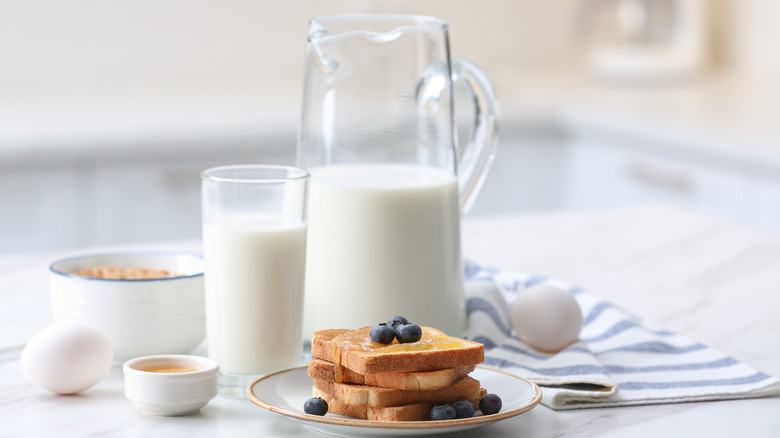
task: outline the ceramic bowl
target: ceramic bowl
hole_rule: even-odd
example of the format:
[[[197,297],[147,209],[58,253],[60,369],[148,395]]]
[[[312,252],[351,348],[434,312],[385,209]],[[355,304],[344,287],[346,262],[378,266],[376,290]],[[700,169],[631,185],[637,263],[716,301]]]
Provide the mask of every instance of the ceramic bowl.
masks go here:
[[[162,416],[177,416],[195,414],[217,395],[218,365],[216,361],[204,357],[187,355],[156,355],[131,359],[123,365],[125,396],[139,407],[143,413]]]
[[[203,279],[203,259],[201,255],[182,253],[125,253],[81,256],[57,261],[50,266],[50,302],[55,322],[78,322],[90,324],[105,334],[112,343],[115,359],[121,363],[129,358],[159,354],[187,354],[205,338],[205,301]],[[154,279],[106,279],[85,277],[73,274],[83,267],[114,266],[126,269],[134,267],[170,270],[180,276]]]

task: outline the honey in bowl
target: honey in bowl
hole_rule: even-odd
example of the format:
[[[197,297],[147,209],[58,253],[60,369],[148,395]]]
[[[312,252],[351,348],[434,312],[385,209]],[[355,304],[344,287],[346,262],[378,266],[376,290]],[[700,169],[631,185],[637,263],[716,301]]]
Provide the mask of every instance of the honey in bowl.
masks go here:
[[[198,369],[182,367],[170,366],[168,367],[159,367],[144,369],[143,371],[149,372],[162,373],[182,373],[198,371]]]

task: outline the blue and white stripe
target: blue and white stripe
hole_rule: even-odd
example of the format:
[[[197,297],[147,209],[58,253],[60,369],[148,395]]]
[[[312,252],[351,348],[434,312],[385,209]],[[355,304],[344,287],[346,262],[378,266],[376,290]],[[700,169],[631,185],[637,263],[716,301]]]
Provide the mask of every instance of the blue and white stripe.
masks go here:
[[[487,268],[471,263],[466,268],[467,300],[471,338],[486,345],[486,365],[497,367],[527,378],[543,387],[543,404],[555,409],[636,405],[756,397],[780,393],[780,381],[716,350],[680,335],[655,327],[591,293],[556,280],[532,275]],[[583,325],[579,341],[556,354],[548,354],[532,349],[517,338],[511,327],[509,310],[516,296],[529,286],[541,283],[551,284],[566,289],[574,295],[583,312]]]

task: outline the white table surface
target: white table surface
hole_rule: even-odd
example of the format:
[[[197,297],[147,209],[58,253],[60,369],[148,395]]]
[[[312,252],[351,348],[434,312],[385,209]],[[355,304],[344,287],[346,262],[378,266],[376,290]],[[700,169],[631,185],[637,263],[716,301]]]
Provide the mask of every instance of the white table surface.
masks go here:
[[[465,256],[483,264],[553,276],[583,287],[656,324],[704,342],[771,375],[780,376],[780,236],[771,235],[660,206],[651,206],[621,210],[465,219],[463,227]],[[24,378],[17,361],[22,346],[33,334],[52,323],[48,307],[48,263],[60,257],[91,250],[85,249],[15,254],[0,259],[0,436],[130,436],[134,437],[323,436],[309,429],[259,408],[247,400],[217,397],[197,415],[182,417],[158,417],[143,415],[124,396],[121,368],[114,366],[107,378],[88,391],[76,396],[57,396],[36,388]],[[511,437],[593,436],[606,437],[650,437],[665,436],[710,437],[731,436],[780,437],[780,396],[758,399],[564,411],[554,411],[541,405],[525,414],[478,430],[470,436]],[[133,248],[200,250],[199,241],[158,243]]]

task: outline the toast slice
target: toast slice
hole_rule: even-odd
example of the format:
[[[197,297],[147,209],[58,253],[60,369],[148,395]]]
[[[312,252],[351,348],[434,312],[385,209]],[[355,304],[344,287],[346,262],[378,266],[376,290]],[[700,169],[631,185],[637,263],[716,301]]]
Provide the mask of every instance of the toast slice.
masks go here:
[[[372,342],[369,337],[371,326],[355,330],[333,329],[316,331],[313,337],[311,351],[312,356],[342,366],[359,374],[393,373],[402,372],[430,371],[474,365],[484,362],[484,346],[480,343],[449,336],[437,329],[429,327],[422,327],[422,338],[417,342],[401,344],[395,340],[390,344],[385,345]]]
[[[439,403],[433,402],[425,402],[393,407],[374,407],[345,404],[335,399],[327,393],[321,391],[315,387],[312,392],[313,397],[320,397],[327,401],[329,406],[329,412],[337,414],[366,419],[374,421],[429,421],[432,408]],[[475,406],[475,410],[479,408],[479,398],[488,391],[482,389],[478,398],[468,400]]]
[[[478,398],[481,390],[480,382],[467,376],[453,384],[445,387],[433,390],[403,390],[345,383],[339,383],[317,379],[314,379],[314,387],[322,392],[329,394],[332,398],[344,404],[377,407],[392,407],[424,402],[453,402],[461,400],[470,400]]]
[[[362,375],[340,365],[316,358],[310,361],[308,368],[308,377],[338,383],[348,383],[406,390],[429,390],[438,389],[453,384],[467,375],[475,369],[475,365],[470,365],[453,368],[431,371],[378,373]]]

